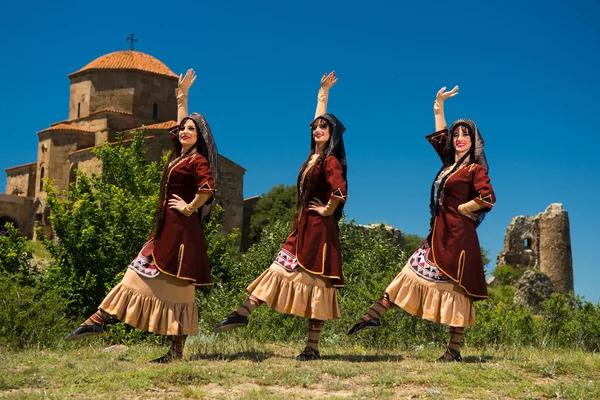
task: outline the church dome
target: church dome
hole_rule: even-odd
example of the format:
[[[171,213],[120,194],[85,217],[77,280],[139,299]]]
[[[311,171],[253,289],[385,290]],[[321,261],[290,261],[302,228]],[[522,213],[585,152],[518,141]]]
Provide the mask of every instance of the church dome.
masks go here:
[[[82,72],[96,70],[134,70],[147,72],[160,75],[164,75],[172,77],[178,77],[166,65],[157,59],[147,54],[136,51],[127,50],[125,51],[120,51],[107,54],[100,57],[91,62],[78,71],[68,76],[71,77]]]

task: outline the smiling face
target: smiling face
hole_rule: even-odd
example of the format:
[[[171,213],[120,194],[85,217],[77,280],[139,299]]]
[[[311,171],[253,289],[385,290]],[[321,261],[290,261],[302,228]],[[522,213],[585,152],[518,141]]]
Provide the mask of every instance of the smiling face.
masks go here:
[[[465,154],[471,149],[472,143],[471,137],[467,128],[462,125],[460,125],[454,129],[453,134],[453,145],[456,153],[459,157]]]
[[[330,133],[329,124],[323,119],[319,117],[311,126],[312,134],[316,144],[320,147],[324,146],[329,140],[331,136]]]
[[[194,122],[190,119],[187,119],[179,131],[179,140],[181,144],[184,151],[190,148],[196,143],[198,134],[196,126]]]

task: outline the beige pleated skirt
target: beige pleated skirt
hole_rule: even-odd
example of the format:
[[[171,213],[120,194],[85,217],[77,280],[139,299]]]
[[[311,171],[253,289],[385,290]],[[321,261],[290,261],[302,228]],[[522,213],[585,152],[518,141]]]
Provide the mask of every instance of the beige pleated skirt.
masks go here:
[[[391,302],[415,316],[434,322],[456,327],[474,326],[476,322],[476,314],[472,299],[462,288],[451,281],[439,283],[427,280],[418,275],[407,263],[385,291]]]
[[[162,273],[154,278],[146,278],[139,275],[134,270],[128,269],[121,282],[110,291],[99,307],[101,309],[123,322],[136,328],[163,335],[194,335],[198,333],[198,310],[195,301],[195,287],[188,282]]]
[[[280,313],[295,315],[311,319],[326,320],[340,318],[340,314],[336,291],[332,284],[332,280],[308,272],[300,267],[290,272],[275,262],[253,282],[247,287],[250,294],[265,302],[271,308]]]

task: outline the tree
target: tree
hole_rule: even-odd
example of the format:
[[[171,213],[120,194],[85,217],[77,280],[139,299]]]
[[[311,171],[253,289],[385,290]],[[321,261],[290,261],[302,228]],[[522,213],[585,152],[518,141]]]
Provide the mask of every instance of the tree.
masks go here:
[[[70,315],[83,316],[92,313],[108,291],[122,276],[124,270],[148,238],[154,223],[162,168],[157,163],[147,161],[143,146],[143,131],[134,133],[132,142],[128,145],[120,138],[116,145],[105,143],[102,147],[92,150],[103,164],[103,174],[86,176],[78,171],[77,181],[71,184],[68,193],[56,190],[49,181],[45,185],[48,205],[51,211],[49,220],[53,230],[59,239],[56,243],[45,241],[55,260],[49,268],[50,276],[48,282],[61,288],[61,295],[70,301]]]
[[[72,183],[67,193],[56,191],[49,181],[45,188],[48,195],[47,199],[51,212],[49,219],[53,230],[59,240],[55,242],[45,241],[54,258],[46,284],[59,290],[62,297],[69,299],[69,316],[78,318],[91,314],[112,287],[122,279],[127,267],[147,240],[154,226],[162,169],[166,159],[159,163],[147,161],[144,146],[143,131],[134,132],[132,143],[124,143],[121,137],[116,144],[106,143],[101,147],[92,151],[101,160],[103,168],[101,175],[93,174],[89,176],[78,172],[76,183]],[[230,268],[237,260],[238,254],[236,242],[237,233],[225,234],[221,232],[223,211],[218,205],[204,227],[210,263],[216,280],[227,280]]]
[[[295,185],[286,186],[282,184],[273,187],[267,193],[262,195],[254,208],[250,221],[250,237],[253,241],[257,241],[261,236],[263,229],[276,221],[281,221],[287,223],[291,221],[294,215],[297,196],[297,190]]]
[[[21,235],[19,231],[14,227],[12,223],[6,223],[3,227],[5,234],[0,237],[0,274],[4,275],[8,274],[13,275],[17,275],[24,279],[30,276],[31,269],[35,267],[31,265],[32,255],[31,251],[27,247],[27,239]]]

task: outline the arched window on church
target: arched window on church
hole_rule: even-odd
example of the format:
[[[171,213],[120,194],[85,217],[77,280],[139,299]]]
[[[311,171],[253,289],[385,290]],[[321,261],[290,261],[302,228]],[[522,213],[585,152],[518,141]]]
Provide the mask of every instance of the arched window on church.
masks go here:
[[[81,104],[82,103],[78,103],[77,114],[77,118],[80,118]]]
[[[158,105],[159,104],[155,103],[153,105],[153,119],[157,119],[158,113]]]
[[[43,189],[44,182],[43,181],[44,176],[45,172],[45,169],[43,165],[40,169],[40,179],[39,190],[42,191]]]

